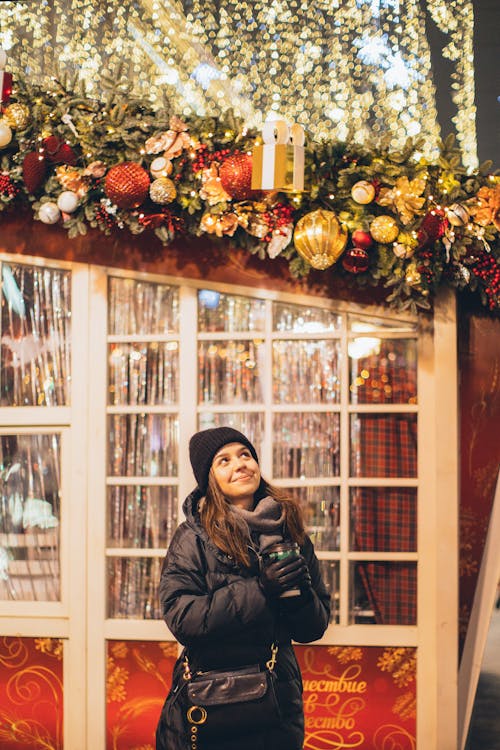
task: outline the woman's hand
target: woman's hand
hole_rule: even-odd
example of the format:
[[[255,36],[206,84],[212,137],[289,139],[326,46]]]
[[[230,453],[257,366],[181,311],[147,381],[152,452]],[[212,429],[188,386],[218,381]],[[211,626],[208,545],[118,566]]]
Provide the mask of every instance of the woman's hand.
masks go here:
[[[310,587],[311,583],[311,579],[306,561],[302,555],[294,555],[274,562],[262,568],[260,576],[260,584],[266,596],[277,597],[281,596],[285,591],[292,588],[299,587],[303,590]]]

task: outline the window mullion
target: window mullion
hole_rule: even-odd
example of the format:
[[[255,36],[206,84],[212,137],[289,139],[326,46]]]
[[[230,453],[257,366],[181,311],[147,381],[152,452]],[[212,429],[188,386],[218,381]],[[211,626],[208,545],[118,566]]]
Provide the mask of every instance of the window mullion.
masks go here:
[[[346,627],[349,623],[349,615],[350,575],[348,554],[350,529],[349,516],[349,436],[350,432],[349,417],[349,370],[347,320],[347,315],[343,314],[342,319],[341,352],[340,374],[341,372],[340,413],[340,543],[340,584],[339,588],[340,602],[339,625]]]

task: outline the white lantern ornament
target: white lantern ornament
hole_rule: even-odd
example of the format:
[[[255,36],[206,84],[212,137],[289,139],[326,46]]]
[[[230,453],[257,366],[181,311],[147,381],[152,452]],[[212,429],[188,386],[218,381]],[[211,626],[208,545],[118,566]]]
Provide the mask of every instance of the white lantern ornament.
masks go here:
[[[55,224],[59,219],[61,214],[59,209],[56,203],[52,202],[47,202],[42,204],[39,210],[39,217],[42,222],[46,224]]]
[[[4,148],[11,142],[12,138],[12,131],[9,125],[4,120],[0,120],[0,149]]]
[[[73,213],[76,209],[79,203],[79,199],[76,193],[70,190],[62,192],[59,196],[57,202],[57,207],[63,212],[69,214]]]
[[[354,184],[351,190],[351,196],[355,202],[362,205],[366,205],[372,202],[375,196],[376,192],[374,185],[366,180],[361,180]]]

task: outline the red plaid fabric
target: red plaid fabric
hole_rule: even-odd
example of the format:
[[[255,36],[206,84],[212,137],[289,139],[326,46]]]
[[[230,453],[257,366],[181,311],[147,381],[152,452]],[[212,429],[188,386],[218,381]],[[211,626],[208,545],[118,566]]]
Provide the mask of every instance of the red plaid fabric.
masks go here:
[[[417,517],[416,512],[416,488],[358,488],[352,491],[351,503],[352,547],[354,551],[371,552],[416,552]]]
[[[417,420],[415,414],[359,414],[351,416],[351,477],[386,477],[411,478],[417,476]]]
[[[411,478],[417,476],[417,420],[415,414],[354,414],[351,418],[351,477],[376,477]],[[353,547],[356,551],[414,551],[416,547],[416,492],[411,488],[359,488],[352,492],[352,514],[351,518]],[[414,352],[405,342],[383,341],[379,355],[357,361],[358,371],[354,376],[353,403],[416,403],[416,368],[412,359]],[[417,565],[412,562],[357,563],[357,571],[378,624],[412,625],[416,623]]]
[[[417,579],[416,563],[408,562],[377,562],[375,563],[358,563],[358,571],[365,588],[368,599],[373,609],[375,618],[377,624],[392,625],[416,625]]]

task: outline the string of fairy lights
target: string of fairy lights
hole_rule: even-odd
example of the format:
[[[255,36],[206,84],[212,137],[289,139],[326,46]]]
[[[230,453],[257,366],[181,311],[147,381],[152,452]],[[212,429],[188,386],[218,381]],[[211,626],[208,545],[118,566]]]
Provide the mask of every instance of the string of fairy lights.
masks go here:
[[[101,74],[122,63],[126,77],[133,83],[133,93],[154,103],[168,97],[178,114],[220,115],[229,106],[251,126],[259,127],[264,119],[278,115],[304,125],[310,138],[374,143],[387,135],[391,149],[400,148],[409,136],[424,139],[423,155],[435,158],[440,137],[430,51],[420,0],[274,0],[132,0],[42,0],[38,2],[0,2],[0,48],[7,50],[13,74],[17,65],[22,73],[38,82],[64,69],[84,80],[89,94],[99,96]],[[429,17],[447,40],[442,53],[453,65],[451,88],[457,111],[454,123],[466,167],[477,166],[474,93],[473,22],[472,0],[425,0]]]

